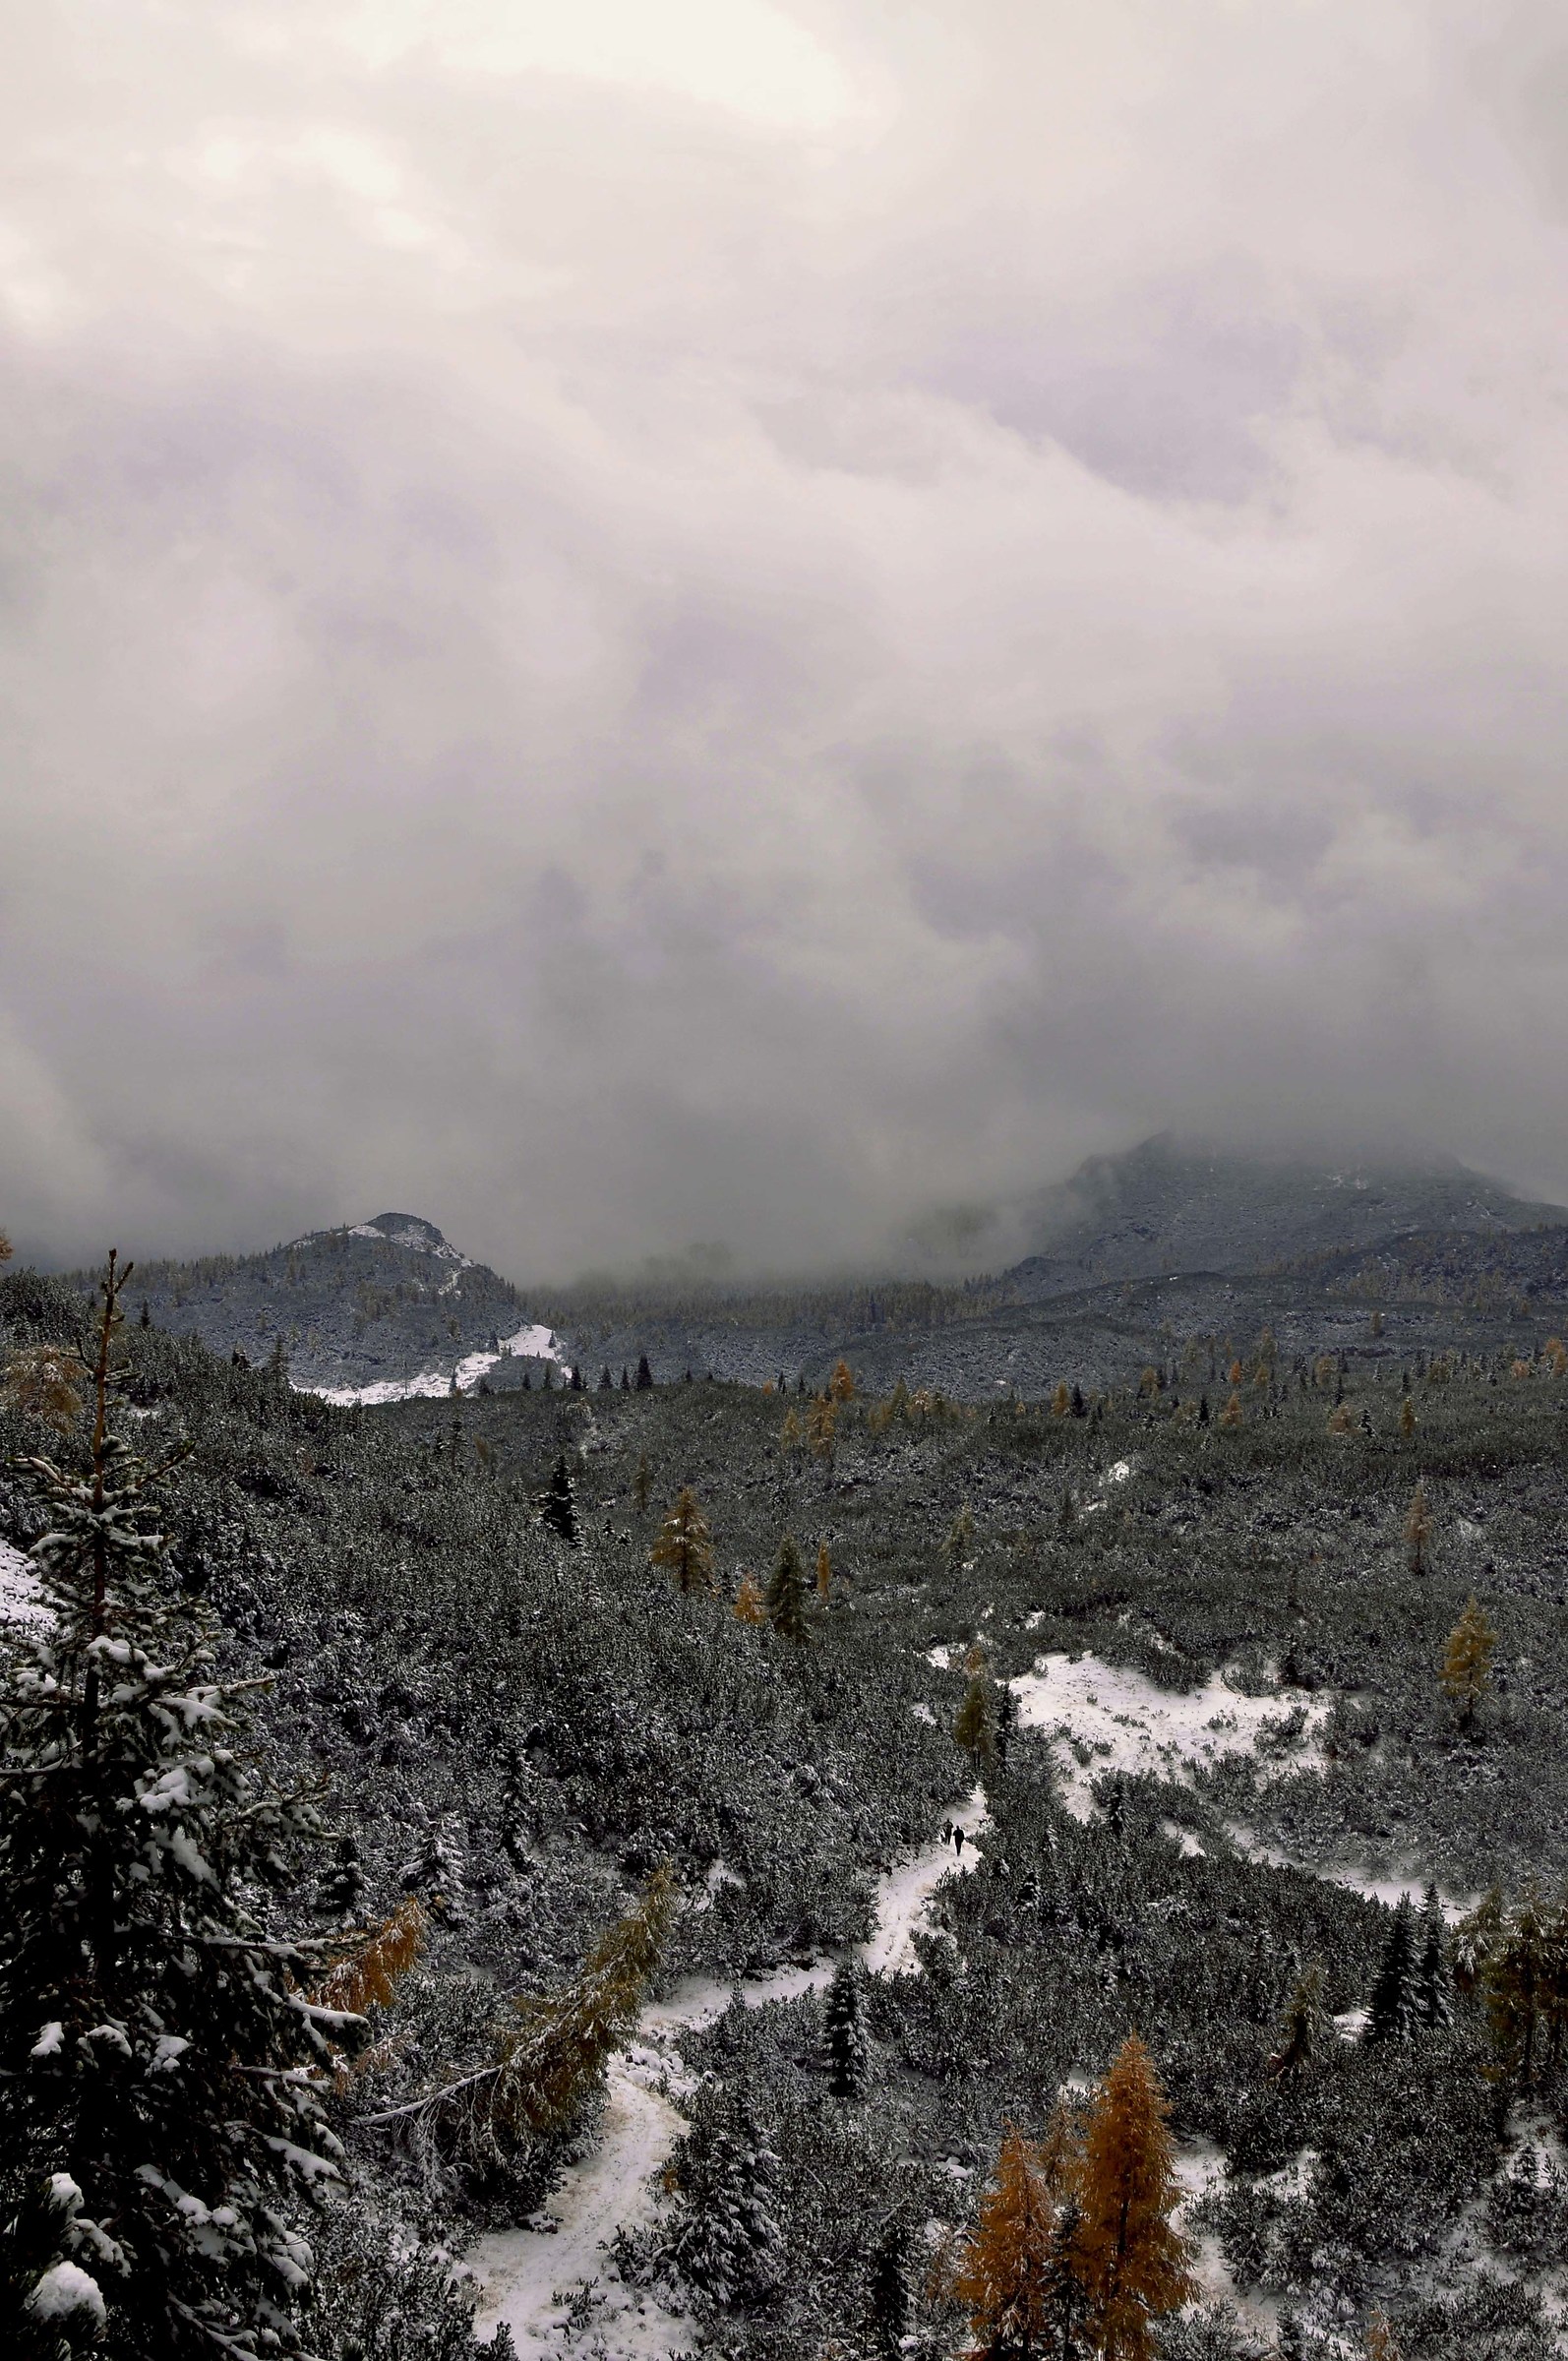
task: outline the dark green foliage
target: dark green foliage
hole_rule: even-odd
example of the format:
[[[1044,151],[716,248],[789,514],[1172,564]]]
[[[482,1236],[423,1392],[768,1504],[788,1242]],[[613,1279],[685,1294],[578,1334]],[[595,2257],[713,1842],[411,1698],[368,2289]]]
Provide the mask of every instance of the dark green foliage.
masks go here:
[[[236,2361],[297,2349],[293,2295],[309,2282],[309,2251],[296,2226],[320,2184],[336,2178],[338,2149],[310,2070],[356,2025],[311,2005],[303,1991],[321,1970],[309,1948],[269,1931],[263,1897],[290,1879],[290,1856],[315,1846],[320,1827],[313,1806],[274,1787],[242,1751],[251,1700],[244,1685],[218,1677],[211,1622],[169,1583],[158,1518],[160,1473],[115,1435],[111,1351],[119,1317],[112,1262],[96,1353],[94,1431],[85,1469],[32,1460],[50,1523],[33,1551],[49,1611],[4,1658],[0,1705],[0,1891],[4,1891],[8,1936],[0,1955],[0,2185],[18,2210],[10,2235],[36,2260],[38,2184],[52,2175],[59,2246],[48,2284],[87,2273],[107,2310],[106,2351],[123,2356],[229,2353]],[[10,2350],[24,2331],[13,2310]]]
[[[874,2250],[868,2292],[867,2321],[876,2361],[899,2361],[914,2320],[914,2304],[910,2281],[911,2223],[901,2214],[894,2214],[882,2232]]]
[[[1368,2042],[1412,2041],[1421,2022],[1416,1929],[1413,1911],[1407,1897],[1397,1905],[1371,1994],[1365,2037]]]
[[[678,2149],[673,2168],[678,2200],[675,2223],[664,2249],[664,2262],[699,2299],[714,2307],[754,2303],[765,2298],[777,2281],[782,2243],[775,2208],[779,2162],[751,2115],[706,2114]]]
[[[793,1534],[786,1532],[781,1541],[772,1573],[764,1593],[764,1603],[769,1622],[780,1637],[796,1645],[804,1643],[810,1636],[809,1605],[810,1592],[801,1554]]]
[[[550,1480],[539,1505],[542,1523],[570,1545],[575,1546],[580,1539],[575,1502],[575,1486],[566,1453],[557,1453]]]
[[[1193,1405],[1211,1340],[1182,1345],[1182,1290],[1162,1290],[1176,1336],[1139,1352],[1167,1375],[1148,1403],[1113,1389],[1096,1419],[903,1408],[879,1426],[866,1398],[842,1409],[832,1467],[781,1453],[779,1397],[720,1384],[468,1399],[456,1455],[442,1402],[339,1412],[152,1329],[132,1331],[129,1380],[155,1448],[179,1421],[202,1445],[170,1492],[168,1568],[222,1615],[223,1669],[271,1671],[264,1731],[273,1760],[321,1764],[367,1879],[357,1915],[385,1912],[432,1830],[462,1864],[464,1904],[401,1997],[362,2104],[394,2105],[435,2075],[481,2062],[497,1993],[558,1986],[650,1863],[668,1852],[697,1904],[676,1928],[674,1968],[731,1974],[846,1948],[867,1931],[873,1875],[938,1829],[970,1775],[951,1739],[969,1635],[984,1632],[999,1726],[1013,1677],[1046,1652],[1091,1653],[1184,1694],[1222,1666],[1245,1689],[1289,1678],[1267,1746],[1198,1772],[1106,1782],[1087,1827],[1061,1809],[1049,1734],[1015,1725],[990,1778],[992,1823],[936,1897],[921,1971],[860,1980],[877,2073],[867,2103],[826,2102],[820,2003],[767,2004],[685,2043],[705,2097],[737,2140],[750,2102],[779,2159],[772,2280],[718,2311],[723,2350],[777,2361],[870,2339],[872,2278],[890,2217],[959,2226],[1003,2116],[1039,2127],[1063,2077],[1098,2071],[1136,2024],[1170,2084],[1179,2136],[1212,2141],[1232,2163],[1207,2221],[1245,2286],[1302,2307],[1304,2352],[1384,2288],[1406,2361],[1426,2354],[1407,2282],[1450,2272],[1460,2224],[1487,2218],[1532,2270],[1551,2240],[1550,2175],[1501,2163],[1485,1991],[1454,1992],[1431,1910],[1410,1927],[1415,2033],[1356,2044],[1330,2023],[1368,1999],[1390,1945],[1394,1914],[1336,1884],[1245,1855],[1254,1839],[1306,1861],[1361,1863],[1379,1879],[1420,1862],[1455,1892],[1538,1870],[1553,1893],[1568,1806],[1559,1719],[1568,1693],[1568,1512],[1557,1381],[1489,1385],[1485,1359],[1433,1385],[1387,1299],[1388,1350],[1411,1359],[1419,1429],[1399,1435],[1397,1374],[1352,1349],[1320,1388],[1286,1323],[1271,1384],[1243,1383],[1246,1425],[1228,1432],[1171,1417],[1174,1396]],[[784,1650],[728,1613],[734,1576],[770,1562],[781,1523],[828,1543],[844,1580],[809,1650]],[[1470,1581],[1468,1526],[1510,1635],[1495,1704],[1472,1740],[1442,1708],[1432,1670]],[[645,1566],[649,1530],[632,1514],[642,1454],[665,1488],[694,1485],[713,1526],[721,1595],[684,1599]],[[538,1525],[532,1503],[563,1455],[577,1486],[579,1545],[569,1555]],[[1401,1527],[1418,1474],[1446,1538],[1422,1584],[1408,1575]],[[383,2190],[431,2173],[440,2205],[476,2203],[434,2159],[389,2146],[373,2154]],[[1323,1965],[1305,2056],[1270,2077],[1311,1962]],[[45,1521],[36,1483],[0,1484],[0,1532],[26,1542]],[[0,1280],[11,1336],[61,1334],[61,1299],[33,1280],[40,1329]],[[1324,1773],[1305,1768],[1292,1717],[1327,1702]],[[1230,2356],[1225,2322],[1184,2322],[1172,2352]],[[913,2287],[909,2333],[934,2350],[947,2331]],[[512,2219],[546,2196],[545,2178],[485,2199]],[[956,1567],[938,1549],[967,1499],[975,1528]],[[705,1349],[664,1339],[658,1366],[710,1365]],[[1326,1436],[1325,1410],[1342,1381],[1355,1430]],[[1556,2096],[1544,2029],[1534,2054],[1542,2106]],[[1431,2352],[1469,2349],[1433,2312]],[[1161,1822],[1193,1832],[1204,1851],[1185,1858]],[[15,1451],[28,1431],[0,1409],[0,1441]],[[1250,1366],[1243,1286],[1235,1355]],[[291,1910],[328,1890],[316,1871]],[[927,1334],[981,1337],[980,1321]]]
[[[854,2100],[864,2100],[871,2087],[871,2059],[863,2018],[859,1978],[854,1963],[845,1959],[836,1966],[824,2002],[824,2050],[830,2089],[836,2097]]]
[[[1453,2024],[1453,1978],[1447,1960],[1443,1914],[1436,1887],[1429,1883],[1425,1893],[1419,1929],[1415,1980],[1416,2007],[1419,2023],[1426,2030],[1444,2030]]]

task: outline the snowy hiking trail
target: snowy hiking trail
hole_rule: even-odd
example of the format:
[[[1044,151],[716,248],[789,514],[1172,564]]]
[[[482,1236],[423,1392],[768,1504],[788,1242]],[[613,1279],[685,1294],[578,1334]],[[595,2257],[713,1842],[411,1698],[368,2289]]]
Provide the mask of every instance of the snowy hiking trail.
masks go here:
[[[679,2094],[688,2082],[672,2044],[677,2034],[714,2021],[738,1994],[751,2009],[827,1986],[833,1963],[822,1960],[734,1983],[692,1977],[642,2011],[635,2038],[610,2062],[601,2133],[591,2152],[568,2170],[538,2218],[556,2228],[522,2226],[480,2238],[467,2257],[482,2285],[475,2328],[482,2336],[508,2325],[521,2361],[556,2361],[569,2347],[563,2296],[590,2281],[593,2333],[609,2361],[674,2361],[695,2338],[695,2323],[664,2307],[650,2290],[626,2286],[612,2271],[605,2250],[618,2230],[644,2228],[658,2210],[660,2195],[653,2183],[688,2126],[667,2092]],[[971,1868],[979,1857],[971,1844],[958,1854],[950,1842],[940,1842],[888,1872],[877,1882],[875,1930],[858,1955],[868,1973],[913,1971],[918,1965],[914,1947],[935,1889],[950,1870]],[[988,1820],[979,1788],[951,1818],[971,1839]]]

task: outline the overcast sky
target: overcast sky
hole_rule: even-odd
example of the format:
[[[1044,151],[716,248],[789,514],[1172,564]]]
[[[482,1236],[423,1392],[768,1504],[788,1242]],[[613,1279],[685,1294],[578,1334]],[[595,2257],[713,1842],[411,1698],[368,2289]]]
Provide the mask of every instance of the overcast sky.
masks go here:
[[[774,1266],[870,1253],[914,1209],[1026,1187],[1162,1125],[1268,1138],[1291,1130],[1451,1151],[1548,1195],[1568,1194],[1568,786],[1563,767],[1568,565],[1568,26],[1547,0],[42,0],[12,15],[0,122],[0,1219],[32,1254],[248,1246],[395,1205],[520,1277],[716,1240]]]

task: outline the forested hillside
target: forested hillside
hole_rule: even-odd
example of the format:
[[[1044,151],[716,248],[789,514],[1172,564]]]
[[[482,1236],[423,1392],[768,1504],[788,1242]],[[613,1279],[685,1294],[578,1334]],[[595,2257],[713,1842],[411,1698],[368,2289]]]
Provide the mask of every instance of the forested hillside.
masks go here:
[[[682,2122],[651,2199],[626,2188],[622,2239],[565,2299],[545,2350],[796,2356],[1043,2352],[1548,2354],[1568,2215],[1559,2167],[1568,1971],[1564,1431],[1568,1358],[1545,1326],[1441,1360],[1299,1355],[1271,1335],[1181,1334],[1130,1383],[976,1407],[841,1370],[815,1393],[703,1380],[340,1408],[132,1315],[115,1419],[150,1463],[192,1448],[155,1485],[167,1546],[147,1562],[149,1631],[210,1616],[218,1679],[254,1679],[255,1775],[320,1783],[321,1834],[296,1828],[262,1909],[272,1928],[319,1939],[316,2001],[367,2017],[317,2080],[357,2194],[317,2226],[318,2291],[294,2296],[308,2352],[466,2351],[469,2303],[488,2332],[523,2282],[552,2289],[548,2219],[616,2130],[603,2072],[634,2028]],[[60,1517],[42,1463],[88,1466],[87,1384],[58,1349],[86,1319],[82,1295],[25,1272],[0,1282],[7,1366],[0,1539],[27,1551]],[[1149,2158],[1147,2218],[1118,2298],[1098,2236],[1122,2141]],[[899,1872],[958,1824],[971,1832],[899,1949],[866,1946]],[[6,1733],[13,1766],[30,1746],[20,1676],[37,1612],[16,1629]],[[9,1992],[6,2071],[45,2036],[26,1996]],[[10,2207],[51,2153],[0,2143]],[[77,2242],[123,2350],[113,2270]],[[467,2295],[443,2260],[480,2235]]]

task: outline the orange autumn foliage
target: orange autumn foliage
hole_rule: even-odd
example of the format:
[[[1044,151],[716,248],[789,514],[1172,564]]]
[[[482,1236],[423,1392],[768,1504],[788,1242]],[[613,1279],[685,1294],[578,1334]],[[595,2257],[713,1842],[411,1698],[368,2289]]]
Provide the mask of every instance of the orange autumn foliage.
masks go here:
[[[1089,2302],[1097,2351],[1108,2361],[1153,2361],[1152,2325],[1190,2301],[1198,2289],[1189,2268],[1193,2248],[1171,2221],[1180,2195],[1164,2092],[1146,2047],[1136,2033],[1129,2033],[1097,2096],[1086,2130],[1077,2189],[1081,2208],[1080,2271]]]

